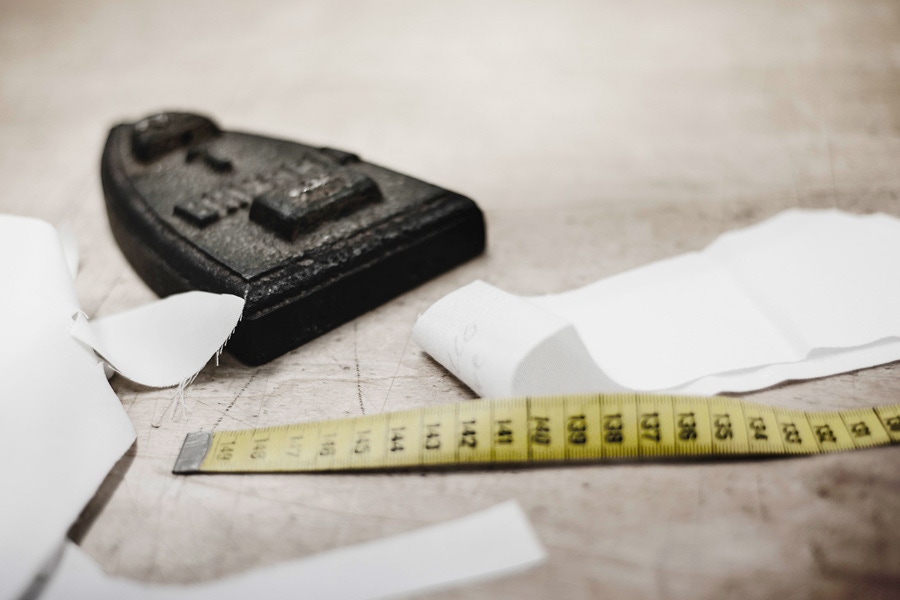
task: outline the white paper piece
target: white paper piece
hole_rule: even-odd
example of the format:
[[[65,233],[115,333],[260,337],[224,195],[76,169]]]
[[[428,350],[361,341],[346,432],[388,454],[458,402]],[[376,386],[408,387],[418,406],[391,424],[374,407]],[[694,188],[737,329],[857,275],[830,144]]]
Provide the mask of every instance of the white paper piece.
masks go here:
[[[0,366],[0,471],[5,481],[0,501],[0,598],[17,598],[62,542],[67,531],[115,463],[135,440],[134,430],[120,402],[106,380],[101,362],[91,349],[68,333],[80,311],[71,274],[77,260],[68,260],[57,232],[47,223],[35,219],[0,215]],[[139,358],[154,364],[152,381],[176,384],[192,374],[164,359],[181,344],[208,349],[203,364],[220,347],[237,321],[235,302],[210,294],[210,299],[193,304],[199,310],[227,308],[216,313],[220,319],[226,312],[233,317],[230,322],[199,332],[185,328],[186,310],[170,311],[180,320],[166,328],[164,323],[171,301],[155,302],[122,318],[123,331],[116,331],[112,316],[93,332],[86,322],[81,323],[85,338],[93,335],[95,343],[129,376],[144,378],[148,371],[132,359]],[[145,317],[159,327],[155,330],[129,331],[124,327]],[[145,344],[156,352],[139,354],[132,347]],[[202,344],[185,336],[205,335]],[[163,333],[163,343],[153,341]]]
[[[571,292],[534,298],[517,297],[478,281],[446,296],[420,317],[412,337],[437,360],[481,395],[493,396],[633,390],[702,394],[759,389],[790,379],[818,377],[900,360],[900,225],[900,220],[883,214],[860,216],[835,211],[789,210],[750,228],[725,234],[701,252],[686,254],[618,275]]]
[[[459,519],[388,538],[334,550],[306,558],[195,586],[162,586],[139,583],[107,576],[75,544],[68,544],[59,567],[41,596],[43,600],[69,600],[73,598],[151,600],[183,599],[192,600],[244,600],[257,597],[272,600],[307,598],[319,600],[366,600],[427,591],[476,579],[502,575],[534,565],[545,559],[545,552],[518,504],[511,501]]]

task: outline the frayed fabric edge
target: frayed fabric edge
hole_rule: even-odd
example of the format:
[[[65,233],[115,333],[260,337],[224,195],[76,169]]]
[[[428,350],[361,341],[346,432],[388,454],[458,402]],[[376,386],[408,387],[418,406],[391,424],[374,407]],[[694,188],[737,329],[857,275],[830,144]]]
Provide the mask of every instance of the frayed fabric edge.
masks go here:
[[[190,411],[185,401],[185,392],[187,387],[192,384],[202,371],[208,364],[205,365],[199,370],[177,384],[172,399],[161,414],[151,420],[151,426],[158,429],[168,414],[168,420],[174,421],[176,417],[179,406],[185,418],[189,415]],[[118,370],[95,349],[91,348],[102,364],[107,379],[111,378],[113,374],[117,374],[130,380],[127,375]],[[225,340],[214,353],[216,367],[220,367],[220,358],[243,316],[242,313]],[[73,321],[80,316],[89,322],[89,318],[84,312],[80,310],[72,316]],[[160,387],[149,385],[145,387],[164,389],[171,386]]]
[[[169,416],[169,420],[174,421],[176,414],[176,410],[180,406],[186,419],[189,414],[189,410],[185,402],[185,390],[197,377],[202,369],[188,378],[180,382],[177,387],[174,395],[169,405],[159,418],[151,421],[151,426],[155,428],[159,428],[167,413]],[[223,342],[216,351],[214,355],[216,368],[220,366],[220,358],[243,316],[242,313],[235,326]]]

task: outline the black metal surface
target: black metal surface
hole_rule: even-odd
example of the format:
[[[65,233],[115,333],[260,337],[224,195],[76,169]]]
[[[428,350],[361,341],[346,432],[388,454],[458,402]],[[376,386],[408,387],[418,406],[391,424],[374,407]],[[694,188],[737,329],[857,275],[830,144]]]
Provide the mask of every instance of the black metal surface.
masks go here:
[[[486,239],[482,213],[469,198],[360,160],[356,154],[242,133],[222,131],[206,117],[182,113],[161,113],[132,124],[119,124],[110,131],[101,162],[101,175],[111,229],[125,256],[148,285],[161,296],[194,289],[235,294],[247,299],[243,317],[226,349],[247,364],[262,364],[343,323],[483,251]]]

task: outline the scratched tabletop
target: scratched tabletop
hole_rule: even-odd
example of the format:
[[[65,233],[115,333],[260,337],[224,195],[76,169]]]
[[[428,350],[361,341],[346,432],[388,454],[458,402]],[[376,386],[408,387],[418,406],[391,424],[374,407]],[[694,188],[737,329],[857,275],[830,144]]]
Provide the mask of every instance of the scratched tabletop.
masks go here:
[[[163,415],[175,392],[143,388],[118,377],[111,381],[137,430],[137,442],[115,468],[70,534],[110,574],[151,582],[193,583],[443,522],[513,498],[520,502],[549,554],[548,562],[527,572],[436,592],[428,598],[875,598],[900,596],[900,447],[796,459],[596,464],[562,467],[399,473],[182,477],[169,472],[186,433],[273,425],[463,402],[476,397],[409,339],[415,318],[440,297],[478,278],[522,295],[565,291],[659,259],[702,248],[718,235],[796,206],[900,214],[900,3],[875,0],[759,1],[640,0],[635,2],[363,2],[113,1],[7,0],[0,3],[0,210],[72,225],[81,245],[81,268],[77,288],[85,312],[100,317],[155,298],[125,262],[108,229],[99,180],[99,155],[110,125],[170,108],[210,114],[221,126],[350,150],[368,160],[469,195],[485,210],[489,237],[487,253],[259,368],[245,367],[227,354],[200,373],[173,419]],[[900,395],[900,369],[894,364],[748,394],[750,400],[794,409],[830,410],[894,403]]]

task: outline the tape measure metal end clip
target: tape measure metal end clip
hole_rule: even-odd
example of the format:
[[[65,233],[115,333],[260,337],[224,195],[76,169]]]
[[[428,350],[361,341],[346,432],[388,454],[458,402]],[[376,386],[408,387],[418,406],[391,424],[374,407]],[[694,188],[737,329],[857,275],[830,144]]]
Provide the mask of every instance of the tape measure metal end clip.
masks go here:
[[[200,468],[203,461],[206,456],[212,441],[212,434],[208,432],[192,432],[187,435],[173,469],[173,474],[190,474],[200,472]]]

